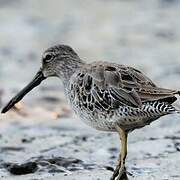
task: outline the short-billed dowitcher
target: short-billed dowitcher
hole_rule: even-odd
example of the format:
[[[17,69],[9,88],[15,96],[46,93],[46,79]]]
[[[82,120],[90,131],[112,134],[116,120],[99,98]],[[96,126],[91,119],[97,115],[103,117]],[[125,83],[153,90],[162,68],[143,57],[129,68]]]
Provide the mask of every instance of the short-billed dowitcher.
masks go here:
[[[19,101],[30,91],[48,77],[54,76],[58,77],[63,81],[65,93],[73,109],[85,123],[99,130],[108,131],[114,131],[119,133],[121,144],[121,150],[116,168],[111,179],[114,180],[121,180],[128,179],[125,166],[125,162],[127,151],[127,141],[128,133],[133,130],[149,124],[162,116],[178,112],[172,104],[177,99],[175,95],[180,93],[180,91],[161,88],[157,86],[147,77],[140,71],[132,67],[106,62],[96,62],[88,64],[81,60],[74,50],[70,47],[66,45],[58,45],[50,48],[45,51],[42,56],[42,66],[35,76],[33,80],[13,98],[10,101],[3,109],[2,113],[6,112],[16,104]]]

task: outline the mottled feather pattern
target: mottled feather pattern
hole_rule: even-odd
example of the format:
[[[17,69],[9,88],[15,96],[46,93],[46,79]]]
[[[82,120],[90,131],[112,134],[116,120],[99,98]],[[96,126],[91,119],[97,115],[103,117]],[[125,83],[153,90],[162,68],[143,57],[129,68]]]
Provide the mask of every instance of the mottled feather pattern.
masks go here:
[[[177,99],[174,95],[179,93],[178,91],[160,88],[155,85],[150,79],[143,75],[140,71],[133,68],[122,65],[104,62],[97,62],[89,65],[85,65],[76,71],[72,76],[67,87],[69,94],[71,103],[74,110],[89,124],[95,124],[96,128],[104,130],[113,130],[113,123],[118,122],[122,126],[128,130],[132,130],[146,125],[153,121],[162,116],[176,111],[174,107],[168,102],[173,102]]]

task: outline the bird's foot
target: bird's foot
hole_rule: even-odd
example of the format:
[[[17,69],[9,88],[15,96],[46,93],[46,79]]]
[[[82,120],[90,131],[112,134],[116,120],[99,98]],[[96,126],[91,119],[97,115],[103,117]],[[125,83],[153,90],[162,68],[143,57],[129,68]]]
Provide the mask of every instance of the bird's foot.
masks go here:
[[[110,180],[129,180],[127,174],[126,169],[124,165],[118,164],[115,169],[113,174]]]

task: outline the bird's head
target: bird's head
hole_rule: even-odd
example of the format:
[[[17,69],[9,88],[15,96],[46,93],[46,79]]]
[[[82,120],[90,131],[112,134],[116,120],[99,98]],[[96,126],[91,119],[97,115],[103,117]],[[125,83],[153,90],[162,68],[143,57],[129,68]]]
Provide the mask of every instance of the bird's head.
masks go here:
[[[39,85],[42,81],[49,77],[55,76],[61,78],[64,82],[68,80],[76,69],[83,63],[81,60],[72,48],[66,45],[57,45],[47,49],[43,54],[42,57],[42,66],[36,74],[31,82],[19,92],[16,96],[11,99],[7,105],[3,108],[1,112],[5,113],[10,109],[18,102],[29,92],[35,87]]]
[[[73,69],[76,69],[82,62],[74,50],[70,47],[66,45],[57,45],[47,49],[43,54],[42,57],[42,66],[41,70],[44,76],[45,77],[56,76],[60,78],[68,78],[72,73]]]

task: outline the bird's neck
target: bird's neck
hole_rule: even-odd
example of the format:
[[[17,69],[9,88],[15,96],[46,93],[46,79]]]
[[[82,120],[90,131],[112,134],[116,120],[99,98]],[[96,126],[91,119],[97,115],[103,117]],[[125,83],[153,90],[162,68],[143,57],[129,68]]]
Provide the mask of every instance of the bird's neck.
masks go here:
[[[78,57],[75,59],[74,58],[70,59],[68,57],[68,60],[63,62],[65,63],[64,66],[63,71],[60,75],[59,73],[59,77],[63,80],[63,83],[66,84],[70,79],[73,74],[86,63]]]

